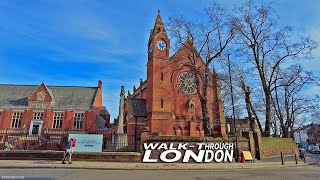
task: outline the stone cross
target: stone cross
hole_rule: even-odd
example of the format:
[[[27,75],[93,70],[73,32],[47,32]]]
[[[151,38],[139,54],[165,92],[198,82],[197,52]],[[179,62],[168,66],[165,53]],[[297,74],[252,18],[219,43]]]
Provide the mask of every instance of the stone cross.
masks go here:
[[[118,127],[117,134],[122,134],[124,133],[123,129],[124,121],[124,105],[125,93],[124,86],[121,86],[120,100],[119,111]]]

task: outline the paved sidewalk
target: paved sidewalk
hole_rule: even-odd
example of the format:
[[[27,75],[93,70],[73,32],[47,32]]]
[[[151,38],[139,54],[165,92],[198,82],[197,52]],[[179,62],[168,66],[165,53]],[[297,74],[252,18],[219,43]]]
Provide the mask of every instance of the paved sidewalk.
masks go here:
[[[202,170],[237,169],[243,169],[264,168],[273,167],[271,168],[280,167],[306,166],[307,164],[300,162],[296,165],[294,161],[289,161],[285,162],[285,165],[281,165],[281,162],[267,162],[243,163],[135,163],[113,162],[105,162],[83,161],[73,161],[73,164],[61,164],[61,161],[43,160],[0,160],[0,169],[15,168],[53,168],[76,169],[90,169],[113,170]]]

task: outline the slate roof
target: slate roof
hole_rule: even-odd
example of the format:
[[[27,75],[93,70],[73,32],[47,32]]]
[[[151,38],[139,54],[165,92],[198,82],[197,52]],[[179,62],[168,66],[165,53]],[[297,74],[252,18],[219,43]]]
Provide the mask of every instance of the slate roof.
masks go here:
[[[106,127],[105,126],[106,121],[99,115],[97,115],[96,118],[95,122],[94,122],[96,126],[98,129],[102,129]]]
[[[57,110],[61,109],[62,110],[86,110],[90,109],[94,101],[98,87],[87,87],[65,86],[46,86],[51,90],[50,94],[52,94],[54,98],[54,102],[52,108]],[[28,97],[40,86],[36,85],[4,85],[0,84],[0,108],[26,108],[28,105]]]
[[[131,104],[131,105],[133,112],[133,116],[136,117],[145,117],[147,116],[146,105],[146,99],[138,99],[132,98],[131,100],[130,98]]]

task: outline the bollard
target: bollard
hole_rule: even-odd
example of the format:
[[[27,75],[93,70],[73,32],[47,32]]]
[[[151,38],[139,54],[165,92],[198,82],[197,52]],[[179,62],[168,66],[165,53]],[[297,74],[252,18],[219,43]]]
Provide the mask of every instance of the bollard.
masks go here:
[[[281,151],[281,160],[283,166],[284,164],[283,155]]]
[[[295,155],[295,160],[296,164],[298,164],[297,159],[296,153]]]

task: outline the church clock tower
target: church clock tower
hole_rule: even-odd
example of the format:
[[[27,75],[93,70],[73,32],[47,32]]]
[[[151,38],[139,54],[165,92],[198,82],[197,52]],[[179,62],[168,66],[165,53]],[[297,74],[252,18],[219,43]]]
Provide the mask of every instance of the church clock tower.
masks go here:
[[[150,32],[150,36],[148,42],[148,52],[147,75],[147,124],[152,132],[156,132],[160,134],[165,134],[162,132],[167,132],[168,128],[173,129],[172,122],[173,118],[172,111],[172,91],[171,87],[170,70],[167,68],[170,61],[170,57],[169,53],[170,47],[170,41],[169,39],[159,11],[153,28]]]
[[[148,43],[148,62],[152,61],[155,58],[163,60],[169,60],[170,41],[167,35],[167,33],[161,18],[160,11],[158,11],[158,13],[154,27],[150,32],[150,35]]]

